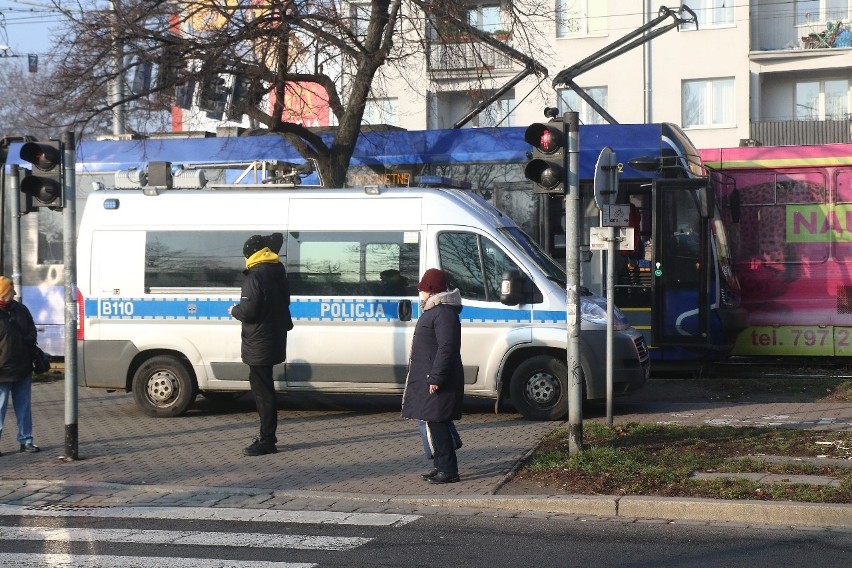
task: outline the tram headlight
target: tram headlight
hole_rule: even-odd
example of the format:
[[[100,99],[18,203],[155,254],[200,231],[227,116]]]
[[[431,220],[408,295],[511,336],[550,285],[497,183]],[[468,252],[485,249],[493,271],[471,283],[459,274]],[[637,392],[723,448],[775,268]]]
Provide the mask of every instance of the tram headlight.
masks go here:
[[[581,296],[580,301],[580,306],[581,318],[588,322],[606,326],[607,322],[607,305],[606,300],[602,297],[593,294],[589,296]],[[613,329],[619,331],[627,329],[631,326],[622,312],[616,307],[613,308]]]

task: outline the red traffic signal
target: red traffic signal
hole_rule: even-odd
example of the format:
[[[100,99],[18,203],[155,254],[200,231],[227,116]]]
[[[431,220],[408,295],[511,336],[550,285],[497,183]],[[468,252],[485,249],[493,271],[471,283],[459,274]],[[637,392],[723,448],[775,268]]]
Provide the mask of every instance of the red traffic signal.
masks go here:
[[[558,122],[544,123],[538,123],[530,125],[525,132],[525,141],[539,151],[546,154],[552,154],[564,149],[564,138],[563,125],[561,121]]]
[[[562,120],[556,119],[546,123],[538,123],[530,125],[525,132],[525,141],[533,147],[532,159],[525,168],[525,177],[537,185],[536,191],[540,193],[552,193],[565,194],[565,179],[566,175],[565,126]]]
[[[20,181],[20,191],[27,197],[31,199],[32,207],[49,207],[55,209],[60,209],[64,206],[63,193],[62,170],[62,156],[60,143],[55,141],[41,142],[27,142],[21,147],[20,158],[32,164],[32,172]]]

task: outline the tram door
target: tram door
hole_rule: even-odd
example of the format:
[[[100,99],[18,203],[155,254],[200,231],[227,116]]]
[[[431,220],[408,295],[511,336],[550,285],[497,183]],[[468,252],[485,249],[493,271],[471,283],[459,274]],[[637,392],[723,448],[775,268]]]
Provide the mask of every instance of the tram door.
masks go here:
[[[709,343],[710,283],[713,276],[708,217],[712,216],[712,191],[706,179],[664,179],[654,181],[652,189],[654,208],[652,235],[654,254],[651,267],[652,299],[652,342],[658,346],[678,346],[705,345]]]

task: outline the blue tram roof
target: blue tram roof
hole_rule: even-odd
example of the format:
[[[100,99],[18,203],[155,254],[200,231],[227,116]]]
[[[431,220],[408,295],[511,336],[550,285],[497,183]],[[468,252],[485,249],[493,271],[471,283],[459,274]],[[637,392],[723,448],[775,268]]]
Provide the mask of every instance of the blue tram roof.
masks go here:
[[[408,131],[401,130],[363,133],[359,138],[350,165],[388,167],[427,164],[441,164],[526,162],[531,148],[524,140],[525,127],[490,128]],[[306,160],[282,137],[275,134],[240,137],[172,138],[119,141],[78,141],[76,157],[78,171],[96,173],[142,167],[150,161],[166,161],[176,164],[197,164],[262,160],[279,160],[300,164]],[[698,163],[698,153],[681,130],[670,123],[651,124],[581,125],[579,135],[580,179],[592,179],[598,156],[605,146],[611,147],[625,167],[620,179],[646,179],[656,177],[655,173],[637,171],[626,164],[630,159],[642,156],[674,155],[675,149]],[[28,166],[19,156],[20,143],[13,143],[9,149],[7,163]],[[322,137],[329,143],[333,135],[327,134]]]

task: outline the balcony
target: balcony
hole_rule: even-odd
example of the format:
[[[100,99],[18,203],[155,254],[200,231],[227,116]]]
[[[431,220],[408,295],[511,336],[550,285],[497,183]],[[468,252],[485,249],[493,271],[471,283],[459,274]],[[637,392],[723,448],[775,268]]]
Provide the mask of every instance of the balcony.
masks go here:
[[[779,10],[774,12],[763,11],[751,19],[751,44],[750,48],[752,52],[809,50],[820,49],[852,48],[852,23],[847,12],[826,15],[825,21],[816,21],[805,24],[796,25],[795,14],[789,6],[786,11]]]
[[[430,40],[427,46],[429,72],[446,78],[465,77],[477,73],[497,71],[510,71],[514,68],[513,61],[508,56],[491,46],[482,42],[475,37],[464,34],[446,35]],[[491,37],[500,41],[506,41],[510,39],[509,34],[495,33]]]
[[[750,127],[750,139],[761,145],[789,145],[847,143],[852,142],[852,118],[842,120],[795,120],[751,122]]]

